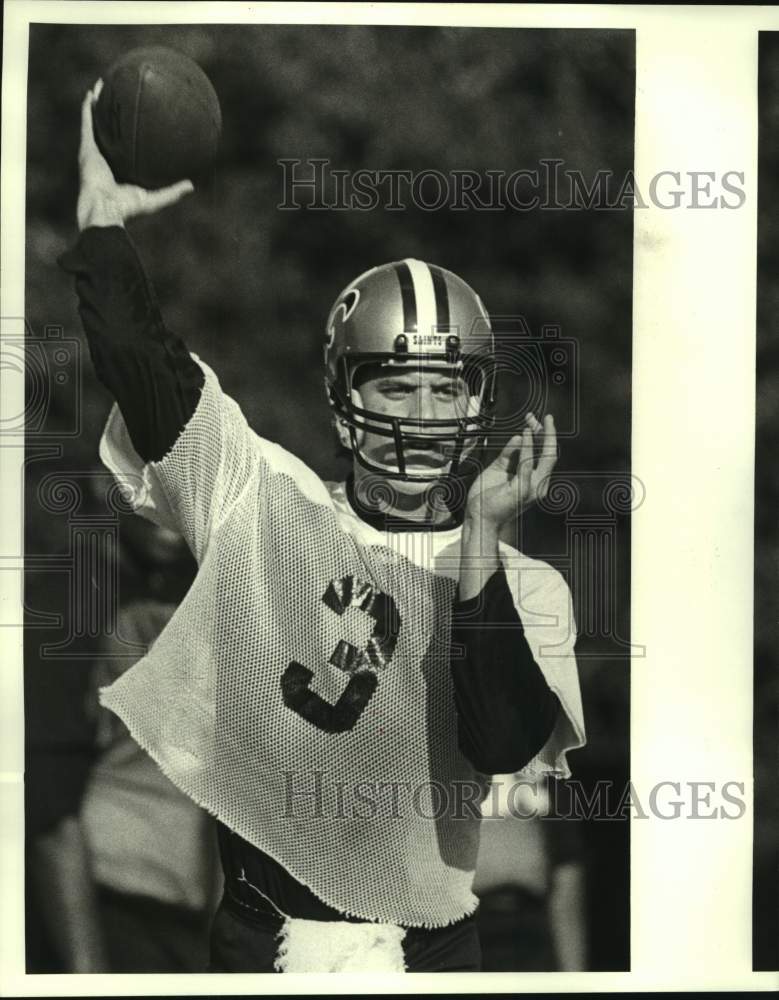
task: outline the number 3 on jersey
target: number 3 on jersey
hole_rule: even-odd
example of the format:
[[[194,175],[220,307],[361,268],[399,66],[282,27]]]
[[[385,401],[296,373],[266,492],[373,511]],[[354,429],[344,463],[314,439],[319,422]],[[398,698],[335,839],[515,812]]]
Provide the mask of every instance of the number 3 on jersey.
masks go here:
[[[395,603],[391,596],[375,590],[372,585],[356,580],[349,575],[329,584],[322,600],[334,612],[340,616],[349,608],[356,607],[370,615],[374,621],[372,635],[361,650],[344,640],[339,640],[328,662],[349,675],[349,682],[337,701],[331,704],[310,689],[315,673],[305,666],[293,661],[286,668],[281,678],[282,696],[285,704],[303,718],[325,732],[336,733],[350,731],[363,713],[378,685],[380,672],[388,666],[394,653],[401,621]]]

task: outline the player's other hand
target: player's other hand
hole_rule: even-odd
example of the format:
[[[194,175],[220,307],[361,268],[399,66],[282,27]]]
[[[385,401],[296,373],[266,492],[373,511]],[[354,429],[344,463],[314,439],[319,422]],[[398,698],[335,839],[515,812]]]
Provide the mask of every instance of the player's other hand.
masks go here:
[[[549,414],[544,417],[543,424],[529,412],[525,418],[525,428],[522,434],[513,436],[493,462],[483,470],[470,489],[466,506],[466,517],[499,529],[503,524],[519,515],[521,511],[545,496],[548,491],[551,474],[557,459],[557,440],[553,416]],[[541,448],[537,463],[535,459],[535,440],[541,435]]]
[[[116,183],[109,165],[99,150],[94,136],[93,123],[93,109],[102,88],[102,80],[98,80],[94,87],[86,95],[82,104],[81,133],[79,156],[80,188],[77,206],[77,223],[80,231],[90,226],[100,226],[123,225],[126,220],[139,215],[150,214],[174,203],[194,189],[190,180],[182,180],[171,186],[152,191],[133,185]]]

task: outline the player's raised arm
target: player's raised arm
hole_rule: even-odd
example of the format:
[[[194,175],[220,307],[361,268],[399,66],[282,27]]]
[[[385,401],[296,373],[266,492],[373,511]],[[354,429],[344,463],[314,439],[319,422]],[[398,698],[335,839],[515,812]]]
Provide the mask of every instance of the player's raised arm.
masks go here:
[[[82,108],[79,162],[80,188],[77,211],[80,233],[77,243],[58,262],[74,278],[80,314],[96,373],[119,407],[110,417],[99,448],[102,461],[128,489],[133,507],[145,516],[181,531],[198,560],[206,550],[213,525],[242,483],[247,464],[249,430],[236,404],[222,393],[214,376],[189,351],[182,338],[167,329],[151,282],[123,223],[135,215],[153,212],[172,204],[193,188],[187,180],[156,191],[117,183],[94,138],[92,116],[100,85],[86,95]],[[161,487],[158,463],[171,454],[189,427],[191,441]]]
[[[133,185],[117,184],[94,139],[92,114],[100,89],[100,82],[85,96],[82,106],[79,163],[80,186],[77,214],[80,236],[76,246],[60,258],[62,268],[74,275],[80,314],[98,377],[118,402],[136,452],[144,461],[159,460],[170,448],[197,405],[204,375],[181,340],[170,333],[165,327],[154,291],[133,245],[123,227],[126,220],[140,214],[153,212],[173,203],[193,188],[189,180],[152,193]]]
[[[167,207],[193,188],[186,180],[152,191],[118,182],[95,139],[92,115],[100,92],[95,86],[83,102],[78,217],[81,230],[76,246],[59,259],[64,269],[74,275],[80,313],[97,375],[116,400],[100,443],[100,458],[124,488],[135,511],[151,520],[181,532],[199,563],[205,557],[217,528],[229,518],[249,482],[272,468],[268,454],[283,451],[254,435],[238,405],[224,393],[214,372],[188,349],[181,337],[167,329],[152,284],[123,225],[128,218]]]

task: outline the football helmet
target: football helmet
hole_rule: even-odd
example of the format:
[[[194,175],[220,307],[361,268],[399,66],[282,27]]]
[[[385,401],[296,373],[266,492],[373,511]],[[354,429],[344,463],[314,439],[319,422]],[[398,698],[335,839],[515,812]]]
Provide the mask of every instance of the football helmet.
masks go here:
[[[489,317],[478,295],[457,274],[413,258],[377,266],[356,277],[338,296],[327,318],[324,354],[326,388],[342,441],[364,468],[383,476],[407,481],[428,482],[456,473],[464,457],[485,440],[494,418],[496,383],[494,340]],[[436,371],[464,379],[468,388],[467,401],[448,419],[403,418],[364,408],[356,385],[361,367],[369,365],[405,372]],[[434,445],[442,446],[451,461],[437,469],[409,469],[408,450]],[[382,436],[394,444],[394,464],[380,464],[368,457],[361,447],[366,433]]]

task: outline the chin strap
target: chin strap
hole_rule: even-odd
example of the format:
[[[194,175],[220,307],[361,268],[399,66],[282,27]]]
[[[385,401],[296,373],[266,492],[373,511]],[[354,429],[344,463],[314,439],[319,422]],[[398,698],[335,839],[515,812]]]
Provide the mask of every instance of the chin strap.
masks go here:
[[[384,509],[390,502],[390,494],[393,489],[392,481],[376,477],[375,487],[361,492],[363,496],[358,496],[353,471],[347,477],[345,485],[348,502],[359,518],[378,530],[399,532],[448,530],[461,524],[464,516],[464,499],[467,495],[467,489],[463,490],[458,477],[443,477],[437,482],[428,484],[427,489],[421,494],[422,502],[440,509],[442,505],[451,515],[443,522],[435,524],[428,521],[405,518],[400,514]],[[434,499],[430,497],[431,490],[437,491]]]

